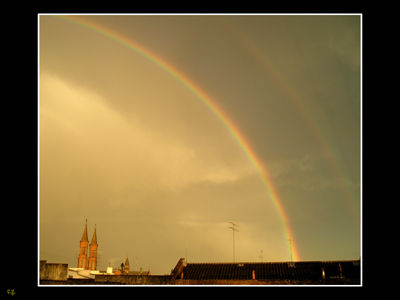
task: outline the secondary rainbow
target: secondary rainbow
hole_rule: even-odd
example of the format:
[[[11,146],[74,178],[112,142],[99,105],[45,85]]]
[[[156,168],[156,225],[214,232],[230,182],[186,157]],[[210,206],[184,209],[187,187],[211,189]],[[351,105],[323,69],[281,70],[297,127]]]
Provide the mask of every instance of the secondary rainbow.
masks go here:
[[[260,174],[261,180],[265,188],[268,195],[273,202],[280,216],[283,223],[291,259],[298,262],[300,259],[289,220],[281,201],[273,184],[270,175],[256,154],[237,127],[223,111],[218,107],[217,103],[191,80],[191,79],[161,58],[149,50],[125,36],[101,25],[80,17],[71,15],[56,15],[57,18],[65,20],[89,29],[109,38],[133,50],[138,54],[146,58],[167,72],[179,81],[189,90],[199,98],[202,102],[223,124],[237,143]]]
[[[239,28],[232,28],[233,25],[226,23],[226,28],[229,29],[230,33],[236,36],[244,48],[256,59],[259,64],[273,79],[282,92],[283,91],[302,117],[309,130],[320,146],[331,168],[339,180],[342,192],[347,200],[346,204],[348,205],[353,217],[353,221],[357,222],[359,211],[359,199],[350,192],[350,183],[345,175],[345,172],[341,166],[326,137],[321,131],[320,127],[305,107],[300,97],[287,82],[282,74],[274,67],[272,62],[268,58],[260,49],[245,33],[241,32]]]

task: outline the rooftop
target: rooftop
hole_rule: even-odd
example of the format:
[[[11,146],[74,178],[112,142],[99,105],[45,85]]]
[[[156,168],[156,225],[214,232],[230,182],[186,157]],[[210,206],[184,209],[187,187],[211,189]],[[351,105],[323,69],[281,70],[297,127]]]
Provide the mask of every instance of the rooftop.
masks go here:
[[[200,280],[250,280],[254,279],[261,280],[310,280],[335,279],[341,279],[345,278],[359,280],[360,278],[360,260],[344,261],[326,261],[292,262],[269,262],[261,263],[249,262],[227,263],[188,263],[181,258],[171,275],[177,279]]]

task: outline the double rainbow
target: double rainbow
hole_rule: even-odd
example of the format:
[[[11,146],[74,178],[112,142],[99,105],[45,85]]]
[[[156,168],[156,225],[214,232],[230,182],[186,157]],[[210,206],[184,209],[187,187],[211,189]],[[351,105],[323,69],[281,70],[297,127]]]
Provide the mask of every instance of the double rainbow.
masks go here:
[[[179,81],[201,101],[222,123],[249,159],[260,175],[262,182],[269,197],[273,202],[281,218],[284,228],[290,256],[293,261],[298,261],[300,260],[290,223],[281,201],[271,179],[271,177],[267,170],[263,165],[258,157],[239,129],[219,107],[216,102],[193,82],[190,78],[161,58],[149,50],[125,36],[101,25],[80,17],[71,15],[57,15],[56,17],[78,25],[91,30],[104,36],[120,44],[129,48],[161,68]]]

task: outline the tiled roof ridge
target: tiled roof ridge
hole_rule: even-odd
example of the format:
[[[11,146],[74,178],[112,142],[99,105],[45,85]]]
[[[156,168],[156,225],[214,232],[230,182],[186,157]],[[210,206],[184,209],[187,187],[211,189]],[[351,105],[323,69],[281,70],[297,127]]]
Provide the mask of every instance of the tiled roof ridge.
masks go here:
[[[251,264],[283,264],[304,263],[331,263],[352,262],[358,262],[361,260],[357,259],[351,259],[347,260],[317,260],[297,261],[278,261],[262,262],[250,261],[230,262],[186,262],[187,265],[208,265],[212,264],[219,265],[224,264],[228,265]]]

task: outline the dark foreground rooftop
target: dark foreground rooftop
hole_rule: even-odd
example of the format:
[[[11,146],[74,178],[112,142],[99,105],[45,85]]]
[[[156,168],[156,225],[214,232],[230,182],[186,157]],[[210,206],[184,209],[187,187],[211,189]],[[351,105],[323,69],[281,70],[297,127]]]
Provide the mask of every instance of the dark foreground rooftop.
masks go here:
[[[47,285],[165,285],[361,285],[360,260],[324,261],[282,262],[270,262],[260,263],[250,262],[228,263],[187,263],[184,258],[181,258],[170,275],[152,275],[148,274],[136,275],[131,274],[123,275],[95,275],[95,279],[67,279],[59,275],[61,268],[54,269],[53,272],[59,272],[52,279],[45,276],[41,272],[40,284]]]
[[[278,262],[256,263],[186,263],[184,259],[180,259],[172,274],[173,278],[184,280],[236,280],[281,281],[308,282],[317,282],[319,283],[337,281],[342,281],[347,283],[360,284],[360,260],[342,261],[320,261],[298,262]]]

